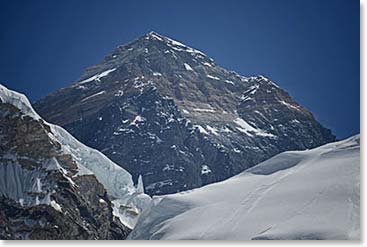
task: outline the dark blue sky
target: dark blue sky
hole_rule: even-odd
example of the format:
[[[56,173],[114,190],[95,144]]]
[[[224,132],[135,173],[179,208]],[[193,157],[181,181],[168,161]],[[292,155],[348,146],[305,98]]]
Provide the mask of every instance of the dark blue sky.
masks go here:
[[[334,131],[340,139],[359,132],[359,80],[359,1],[355,0],[223,0],[219,1],[189,0],[182,1],[166,0],[145,1],[99,0],[65,0],[61,1],[39,0],[0,0],[0,82],[15,90],[23,92],[33,101],[57,89],[68,85],[79,78],[85,68],[100,62],[105,55],[119,45],[130,41],[152,30],[198,49],[215,59],[220,66],[244,75],[262,74],[269,77],[287,91],[299,102],[312,111],[320,122]]]

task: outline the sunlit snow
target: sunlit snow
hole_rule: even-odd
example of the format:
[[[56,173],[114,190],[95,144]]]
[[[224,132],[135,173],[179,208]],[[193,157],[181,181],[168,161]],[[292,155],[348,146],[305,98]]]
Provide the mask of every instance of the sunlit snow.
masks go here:
[[[346,140],[328,144],[312,150],[287,152],[282,153],[228,180],[190,191],[155,198],[152,207],[143,212],[133,232],[129,235],[130,239],[216,239],[239,240],[264,239],[360,239],[360,203],[359,199],[360,175],[360,139],[358,135]]]
[[[112,72],[116,70],[116,68],[112,68],[114,69],[111,69],[104,71],[89,78],[84,80],[77,83],[78,85],[93,81],[95,80],[96,81],[100,81],[100,79],[106,76]]]

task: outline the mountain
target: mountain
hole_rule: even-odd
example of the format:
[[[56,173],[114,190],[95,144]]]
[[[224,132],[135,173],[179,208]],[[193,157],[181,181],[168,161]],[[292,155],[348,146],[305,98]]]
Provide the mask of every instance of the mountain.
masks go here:
[[[130,174],[98,151],[83,145],[61,127],[45,122],[34,110],[25,96],[10,90],[0,84],[0,232],[0,239],[124,239],[131,230],[136,222],[138,214],[150,204],[150,197],[144,194],[141,188],[135,188]]]
[[[317,122],[312,113],[296,102],[281,88],[264,76],[244,77],[219,67],[211,58],[199,51],[156,33],[152,32],[128,44],[118,47],[99,64],[88,69],[77,82],[66,88],[61,89],[36,102],[35,109],[48,121],[62,126],[80,141],[100,151],[132,174],[135,184],[141,174],[147,194],[152,195],[168,194],[190,189],[226,179],[283,151],[310,149],[335,140],[335,136],[327,129]]]
[[[287,152],[282,153],[236,176],[225,181],[189,191],[155,198],[151,208],[147,209],[140,217],[136,226],[129,237],[131,239],[207,239],[246,240],[258,240],[279,239],[284,240],[307,239],[325,239],[329,240],[344,239],[360,240],[360,137],[358,135],[342,141],[328,144],[312,150]]]

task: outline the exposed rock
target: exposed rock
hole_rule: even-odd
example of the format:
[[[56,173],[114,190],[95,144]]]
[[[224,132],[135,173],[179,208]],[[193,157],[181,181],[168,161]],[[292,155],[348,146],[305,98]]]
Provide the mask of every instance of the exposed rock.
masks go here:
[[[36,108],[46,120],[63,126],[81,141],[90,146],[99,150],[132,174],[136,184],[138,176],[142,175],[146,192],[151,195],[172,193],[186,190],[226,179],[274,155],[286,150],[301,150],[315,147],[335,140],[335,136],[318,122],[309,111],[297,103],[283,90],[264,76],[244,77],[217,66],[213,60],[201,52],[152,32],[126,45],[120,46],[104,59],[99,65],[89,68],[77,82],[42,99],[36,103]]]
[[[24,96],[11,91],[0,85],[0,239],[125,239],[131,229],[120,221],[120,217],[114,215],[111,201],[117,199],[124,203],[128,200],[135,200],[135,202],[126,204],[134,209],[134,203],[138,203],[137,215],[141,210],[148,198],[138,201],[144,194],[138,193],[132,185],[131,176],[121,168],[114,164],[97,151],[73,141],[67,132],[57,132],[64,137],[57,136],[54,131],[56,127],[48,124],[36,116],[28,101],[25,101]],[[127,180],[115,184],[120,193],[114,193],[108,185],[98,174],[91,164],[87,165],[79,157],[83,154],[73,155],[72,148],[76,148],[81,152],[89,152],[90,158],[86,161],[100,166],[111,180],[118,178]],[[61,138],[70,138],[60,143]],[[91,169],[87,169],[83,164]]]

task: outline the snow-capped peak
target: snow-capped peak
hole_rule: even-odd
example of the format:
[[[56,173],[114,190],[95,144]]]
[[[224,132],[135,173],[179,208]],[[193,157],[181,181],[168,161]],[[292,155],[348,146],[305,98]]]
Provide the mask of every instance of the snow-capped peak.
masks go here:
[[[163,42],[168,46],[177,51],[184,51],[195,54],[199,54],[203,56],[207,56],[207,55],[200,51],[190,47],[178,41],[165,36],[159,34],[153,31],[152,31],[142,37],[147,40],[151,40],[149,39],[158,40]]]
[[[146,37],[146,39],[152,38],[155,39],[162,40],[167,37],[165,37],[153,31],[151,31],[145,35]]]

